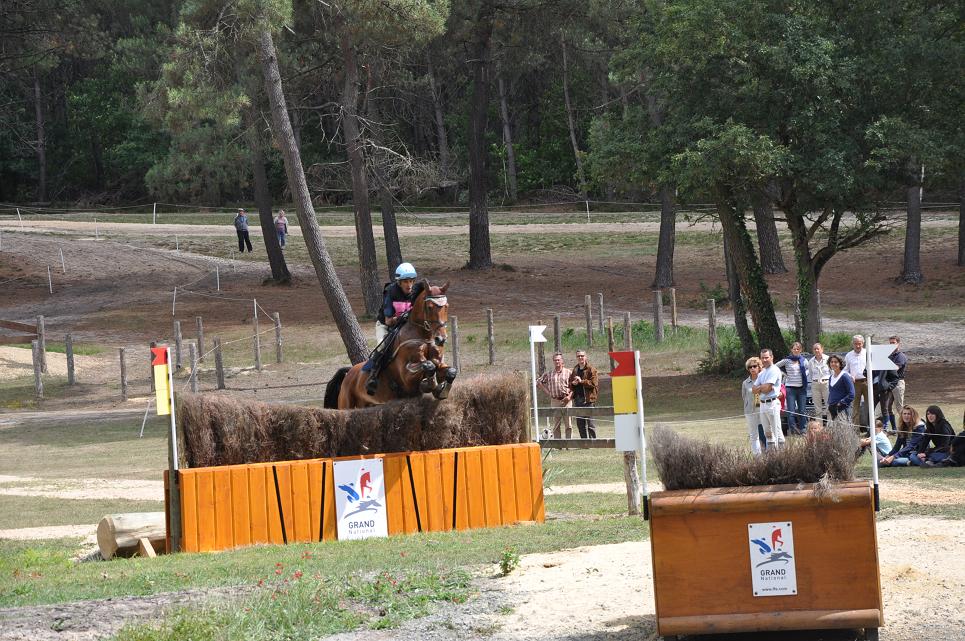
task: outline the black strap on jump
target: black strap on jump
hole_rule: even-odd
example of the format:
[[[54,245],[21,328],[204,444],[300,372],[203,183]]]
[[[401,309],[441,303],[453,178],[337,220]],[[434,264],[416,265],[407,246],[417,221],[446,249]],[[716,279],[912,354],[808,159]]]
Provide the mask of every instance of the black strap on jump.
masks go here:
[[[414,482],[414,477],[411,464],[411,455],[406,455],[406,459],[409,476],[413,502],[415,507],[415,511],[417,522],[417,528],[420,533],[423,531],[421,523],[421,519],[419,511],[418,499]]]
[[[321,465],[322,466],[321,483],[320,523],[320,529],[319,542],[323,541],[324,533],[325,505],[326,491],[327,487],[326,478],[326,463],[324,460]]]
[[[456,529],[457,516],[458,506],[457,508],[458,486],[459,454],[459,452],[457,451],[454,458],[453,495],[453,505],[452,526],[452,530]]]
[[[280,520],[281,529],[284,543],[287,544],[288,541],[283,510],[282,501],[280,494],[279,482],[278,479],[277,466],[273,465],[272,468],[278,508]]]

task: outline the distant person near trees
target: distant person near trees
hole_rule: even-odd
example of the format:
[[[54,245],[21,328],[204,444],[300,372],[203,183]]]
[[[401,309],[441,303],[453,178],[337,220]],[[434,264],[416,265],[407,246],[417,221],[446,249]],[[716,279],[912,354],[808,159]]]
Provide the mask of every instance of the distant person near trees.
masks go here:
[[[822,343],[814,343],[812,348],[813,356],[807,363],[807,375],[810,382],[813,402],[816,417],[826,421],[828,412],[828,388],[831,371],[828,365],[828,358],[823,351]]]
[[[828,409],[832,424],[836,426],[850,426],[852,405],[855,395],[854,384],[850,376],[844,369],[844,362],[838,355],[831,355],[828,359],[828,365],[831,371],[831,375],[829,380]]]
[[[558,408],[568,408],[572,407],[573,394],[571,390],[569,381],[572,373],[570,369],[564,367],[563,355],[558,352],[553,355],[554,370],[545,372],[537,381],[538,386],[551,398],[551,407]],[[565,429],[565,435],[567,439],[572,438],[572,430],[570,417],[561,413],[556,416],[553,431],[553,437],[557,439],[561,438],[561,432],[560,427],[562,422]]]
[[[853,383],[854,391],[853,405],[850,419],[857,425],[866,426],[866,419],[861,409],[862,398],[866,406],[868,402],[868,381],[865,373],[866,365],[866,354],[864,350],[864,339],[862,335],[854,335],[852,341],[853,350],[845,354],[845,370],[849,375]]]
[[[243,253],[246,246],[249,253],[252,253],[252,246],[249,235],[249,231],[248,220],[244,209],[239,209],[234,221],[234,226],[236,230],[238,241],[239,253]]]
[[[900,336],[894,335],[889,338],[889,343],[896,346],[895,351],[888,358],[898,366],[897,375],[897,382],[892,390],[887,409],[889,417],[891,421],[892,428],[896,430],[895,423],[895,413],[892,411],[893,407],[897,407],[899,411],[904,405],[906,385],[905,384],[905,377],[908,360],[906,355],[902,350]]]
[[[573,396],[573,406],[579,408],[585,408],[594,407],[598,396],[599,384],[598,370],[588,362],[585,350],[580,350],[576,353],[577,365],[572,371],[569,381]],[[595,422],[591,416],[577,416],[576,421],[580,437],[593,439],[597,437]]]
[[[766,435],[768,447],[778,447],[786,441],[781,427],[779,393],[782,381],[783,375],[780,369],[774,365],[772,350],[766,348],[761,350],[760,357],[762,368],[751,389],[754,394],[758,394],[760,399],[760,419]]]
[[[279,210],[278,214],[274,221],[274,225],[279,244],[282,249],[284,249],[286,245],[286,240],[288,233],[288,221],[284,210]]]
[[[760,358],[752,357],[746,361],[745,366],[748,375],[742,383],[741,387],[744,413],[749,445],[754,455],[760,455],[762,451],[761,439],[759,435],[762,430],[760,418],[760,404],[759,395],[752,392],[755,381],[762,368]]]
[[[804,348],[800,342],[794,342],[791,349],[791,354],[775,364],[779,368],[783,368],[786,375],[785,383],[788,424],[789,434],[802,435],[806,433],[807,427],[806,405],[808,380],[807,375],[807,363],[802,354]]]

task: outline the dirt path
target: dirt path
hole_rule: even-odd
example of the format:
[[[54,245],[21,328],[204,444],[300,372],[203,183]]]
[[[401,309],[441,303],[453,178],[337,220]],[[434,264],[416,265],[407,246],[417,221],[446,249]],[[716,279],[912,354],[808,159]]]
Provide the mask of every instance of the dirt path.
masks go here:
[[[519,567],[508,577],[494,578],[488,569],[476,580],[477,596],[462,606],[444,606],[429,616],[388,631],[362,630],[330,637],[328,641],[447,641],[488,638],[498,641],[640,641],[656,639],[650,551],[648,542],[634,542],[523,556]],[[887,641],[919,641],[926,625],[928,639],[965,640],[965,631],[956,617],[965,607],[965,556],[954,551],[965,548],[965,522],[926,518],[899,518],[878,522],[880,564],[886,623],[880,638]],[[223,589],[71,603],[0,610],[0,639],[12,641],[67,639],[74,641],[92,640],[116,630],[128,621],[155,618],[174,605],[238,595],[239,589]],[[782,639],[854,639],[854,633],[838,631],[780,635]],[[764,641],[774,635],[740,635],[741,639]],[[700,637],[709,641],[734,637]],[[912,563],[908,550],[915,550]]]

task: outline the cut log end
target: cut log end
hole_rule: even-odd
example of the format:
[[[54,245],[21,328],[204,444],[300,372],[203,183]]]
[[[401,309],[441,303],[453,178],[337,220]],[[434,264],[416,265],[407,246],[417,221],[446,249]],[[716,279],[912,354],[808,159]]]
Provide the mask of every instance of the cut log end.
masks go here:
[[[102,518],[97,527],[97,540],[101,555],[106,561],[116,556],[129,557],[139,553],[143,556],[155,556],[155,550],[164,550],[166,534],[165,512],[151,512],[149,513],[132,513],[108,515]],[[140,545],[142,539],[147,541],[147,546]]]

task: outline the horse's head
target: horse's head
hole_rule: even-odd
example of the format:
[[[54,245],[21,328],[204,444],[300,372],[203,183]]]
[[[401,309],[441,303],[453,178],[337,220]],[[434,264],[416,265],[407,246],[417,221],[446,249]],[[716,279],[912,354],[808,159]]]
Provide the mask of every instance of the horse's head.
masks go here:
[[[409,321],[411,323],[428,333],[437,346],[443,346],[447,339],[448,304],[446,293],[449,286],[448,280],[443,286],[431,286],[426,279],[414,285],[413,291],[415,295]]]

